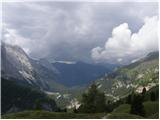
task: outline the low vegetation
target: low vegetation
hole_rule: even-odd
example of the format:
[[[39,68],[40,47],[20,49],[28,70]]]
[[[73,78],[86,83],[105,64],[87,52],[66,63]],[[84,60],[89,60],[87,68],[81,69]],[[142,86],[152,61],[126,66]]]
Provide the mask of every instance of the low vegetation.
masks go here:
[[[12,119],[10,118],[14,119],[18,118],[19,119],[36,119],[34,118],[39,119],[92,119],[96,118],[99,119],[103,117],[101,116],[105,116],[105,113],[88,114],[84,114],[70,113],[60,112],[56,112],[40,111],[23,111],[25,112],[13,113],[15,114],[5,115],[1,117],[4,119]]]
[[[42,92],[36,89],[35,89],[25,86],[20,85],[15,82],[11,80],[7,80],[2,78],[1,81],[1,89],[2,87],[1,95],[3,96],[1,100],[2,104],[2,114],[4,114],[16,112],[20,111],[29,110],[41,109],[53,111],[60,111],[60,110],[56,104],[56,102],[48,97]]]
[[[104,93],[98,91],[97,87],[94,83],[89,89],[89,90],[82,95],[82,98],[81,105],[78,109],[74,109],[73,112],[67,112],[69,111],[63,112],[50,112],[42,110],[38,110],[39,108],[37,102],[37,110],[31,111],[27,111],[15,113],[4,115],[1,117],[6,119],[10,118],[14,119],[15,118],[26,118],[35,119],[33,118],[42,119],[90,119],[98,119],[102,118],[117,119],[135,119],[154,118],[159,118],[159,98],[160,97],[156,96],[157,89],[159,89],[159,87],[157,86],[149,91],[146,91],[144,87],[142,93],[135,93],[133,92],[126,97],[117,101],[118,102],[110,102],[112,101],[105,102],[107,101],[104,95]],[[154,99],[153,98],[153,93],[155,94]]]

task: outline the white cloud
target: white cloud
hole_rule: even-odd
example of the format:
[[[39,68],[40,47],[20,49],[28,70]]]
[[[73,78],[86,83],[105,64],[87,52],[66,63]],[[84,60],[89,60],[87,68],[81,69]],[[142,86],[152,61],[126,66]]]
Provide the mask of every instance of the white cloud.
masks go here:
[[[128,23],[131,30],[135,32],[142,26],[143,22],[143,18],[146,16],[153,16],[158,14],[158,3],[127,3],[129,2],[122,3],[118,3],[106,2],[102,3],[96,2],[78,2],[80,3],[72,2],[45,2],[26,2],[16,3],[18,2],[3,3],[3,24],[7,24],[7,29],[11,32],[8,32],[9,39],[24,49],[28,49],[30,57],[38,59],[43,57],[47,58],[51,57],[58,60],[70,60],[79,61],[92,62],[92,58],[90,57],[90,53],[91,49],[97,46],[103,46],[106,40],[111,34],[112,28],[124,22]],[[102,55],[98,53],[102,51],[106,47],[102,47],[95,56],[97,59]],[[124,46],[128,42],[123,42]],[[121,14],[118,12],[121,11]],[[11,36],[13,39],[11,40]]]
[[[146,17],[144,20],[144,24],[139,30],[137,33],[132,33],[130,29],[129,28],[127,23],[124,23],[113,29],[112,33],[112,37],[109,38],[106,42],[104,47],[97,47],[92,49],[91,54],[92,58],[97,62],[105,62],[116,63],[120,63],[124,64],[129,62],[134,59],[145,55],[150,52],[158,50],[158,17],[156,16],[152,16],[154,17]]]
[[[4,24],[3,27],[3,37],[2,41],[9,44],[13,45],[17,45],[22,46],[25,51],[25,52],[29,54],[30,53],[30,49],[29,51],[27,44],[32,41],[30,40],[32,39],[26,38],[22,36],[14,29],[8,28],[6,24]]]

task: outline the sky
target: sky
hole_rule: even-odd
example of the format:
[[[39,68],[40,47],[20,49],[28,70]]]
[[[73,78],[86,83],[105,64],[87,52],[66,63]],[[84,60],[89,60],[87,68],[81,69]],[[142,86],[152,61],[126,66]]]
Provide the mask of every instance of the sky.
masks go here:
[[[146,2],[58,2],[49,1],[45,2],[4,2],[2,5],[2,26],[2,40],[9,44],[18,45],[23,48],[28,55],[32,58],[37,59],[43,58],[59,60],[76,61],[92,62],[97,63],[101,63],[126,64],[131,62],[140,57],[144,56],[150,52],[158,50],[158,3]]]

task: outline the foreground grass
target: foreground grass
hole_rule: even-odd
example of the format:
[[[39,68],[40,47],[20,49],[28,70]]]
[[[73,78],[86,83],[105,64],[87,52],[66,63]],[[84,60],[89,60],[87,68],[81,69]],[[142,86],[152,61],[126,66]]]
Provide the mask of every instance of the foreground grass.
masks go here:
[[[145,119],[143,117],[136,115],[125,113],[114,113],[107,115],[106,118],[111,119]]]
[[[136,115],[130,114],[130,105],[128,104],[123,104],[121,105],[115,109],[114,110],[114,111],[106,116],[106,118],[111,119],[145,119],[143,117]]]
[[[11,114],[5,115],[2,116],[3,119],[101,119],[104,115],[105,117],[105,113],[88,114],[82,114],[70,113],[62,112],[64,113],[60,112],[56,112],[40,111],[23,111],[25,112],[20,112]]]
[[[148,101],[149,102],[144,102],[143,104],[145,109],[145,113],[146,113],[145,117],[149,118],[153,118],[151,119],[155,118],[159,118],[159,102],[158,101],[154,102]]]
[[[128,104],[123,104],[119,106],[120,107],[115,108],[113,112],[111,113],[128,113],[129,115],[130,111],[130,105]]]
[[[106,118],[115,119],[119,119],[117,118],[122,119],[142,119],[146,118],[157,119],[159,118],[159,103],[158,101],[152,102],[154,101],[148,101],[143,103],[145,112],[145,116],[144,118],[140,116],[136,115],[130,114],[130,105],[128,104],[123,104],[118,107],[111,113],[106,116]]]
[[[87,114],[72,113],[66,112],[57,112],[39,111],[27,111],[10,114],[4,115],[3,114],[2,118],[7,119],[41,119],[99,119],[103,118],[116,119],[142,119],[146,118],[157,119],[159,118],[159,103],[158,101],[152,102],[153,101],[148,101],[143,103],[145,111],[145,117],[143,117],[136,115],[130,114],[130,105],[128,104],[123,104],[118,107],[112,112],[108,114],[107,113],[103,113]]]

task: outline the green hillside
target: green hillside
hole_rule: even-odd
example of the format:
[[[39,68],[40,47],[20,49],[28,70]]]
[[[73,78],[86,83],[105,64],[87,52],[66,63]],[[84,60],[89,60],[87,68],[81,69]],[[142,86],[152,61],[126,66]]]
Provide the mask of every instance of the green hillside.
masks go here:
[[[109,107],[113,107],[113,111],[107,111],[107,109],[104,111],[100,113],[94,112],[96,113],[87,113],[78,111],[76,112],[67,110],[66,112],[52,112],[41,110],[31,110],[20,112],[13,113],[9,114],[2,115],[2,118],[10,119],[8,118],[17,119],[15,118],[24,119],[35,119],[33,118],[40,119],[99,119],[103,118],[108,119],[106,118],[113,119],[137,119],[152,118],[156,119],[159,118],[159,102],[157,96],[155,100],[153,101],[152,102],[149,97],[153,91],[155,94],[159,87],[157,86],[155,87],[154,87],[148,91],[147,90],[143,96],[144,98],[148,98],[150,99],[144,99],[143,103],[145,113],[143,117],[135,114],[132,114],[130,113],[131,109],[131,104],[127,104],[126,101],[128,97],[126,98],[124,98],[116,102],[111,102]],[[100,104],[97,101],[96,105]],[[142,95],[142,93],[139,94]]]
[[[105,118],[110,119],[145,119],[143,117],[131,114],[125,113],[114,113],[109,115]]]
[[[83,114],[67,113],[61,113],[55,112],[39,111],[24,111],[26,112],[21,112],[13,114],[5,115],[1,117],[4,119],[11,119],[9,118],[16,119],[36,119],[34,118],[39,119],[98,119],[102,118],[105,114],[104,113],[90,114]]]
[[[104,113],[86,114],[75,113],[57,112],[39,111],[27,111],[16,113],[5,115],[2,116],[3,119],[11,119],[9,118],[16,119],[36,119],[34,118],[39,119],[99,119],[103,118],[116,119],[143,119],[145,118],[137,115],[134,115],[129,113],[130,107],[130,105],[126,104],[122,104],[124,105],[121,105],[117,108],[111,113]],[[158,102],[145,102],[144,105],[146,113],[145,119],[146,118],[158,118]]]
[[[153,87],[158,85],[159,83],[159,52],[154,52],[147,55],[147,56],[141,59],[136,62],[123,67],[118,68],[113,72],[95,81],[95,82],[98,86],[99,90],[104,91],[107,97],[112,97],[113,100],[117,100],[122,97],[124,97],[128,94],[132,92],[134,90],[137,92],[141,92],[143,87],[146,87],[147,90],[151,89]]]
[[[151,53],[146,57],[136,62],[126,66],[117,69],[113,72],[95,81],[95,90],[98,92],[90,92],[90,94],[86,94],[89,90],[90,86],[85,89],[84,87],[81,87],[66,89],[65,92],[51,92],[45,91],[45,93],[36,89],[20,85],[8,80],[2,79],[2,102],[5,104],[2,104],[2,118],[25,118],[30,119],[28,118],[51,119],[73,119],[71,118],[78,119],[94,119],[92,118],[98,119],[102,118],[119,119],[132,119],[155,118],[159,118],[159,67],[158,69],[159,62],[157,53]],[[97,109],[101,102],[96,102],[100,100],[100,95],[101,94],[94,94],[100,92],[104,96],[102,100],[104,101],[104,106],[103,104],[104,110],[100,113],[96,113],[100,111],[87,113],[82,110],[86,110],[95,108]],[[134,99],[135,100],[141,101],[139,106],[143,106],[143,110],[145,111],[145,114],[140,114],[131,112],[134,104],[135,105]],[[57,105],[63,108],[68,108],[62,112]],[[78,108],[82,108],[79,110],[74,108],[77,105],[82,105]],[[145,87],[146,92],[143,95],[142,92]],[[131,97],[131,102],[127,101],[130,95]],[[91,97],[95,98],[99,98],[99,99],[95,99],[96,103]],[[140,99],[134,96],[140,95]],[[36,109],[37,104],[41,108]],[[85,97],[87,99],[81,99]],[[38,104],[36,103],[38,99]],[[83,102],[86,100],[88,102]],[[95,95],[99,95],[98,97]],[[88,107],[87,105],[91,105]]]
[[[123,104],[118,107],[114,109],[115,110],[106,116],[106,117],[112,119],[119,119],[117,118],[121,119],[125,119],[123,118],[127,119],[129,118],[130,119],[135,119],[140,118],[144,119],[143,117],[131,114],[130,113],[130,105],[128,104]],[[156,119],[160,117],[158,116],[159,110],[159,102],[157,101],[154,102],[148,101],[143,103],[145,111],[145,118],[155,118],[153,119],[157,118]]]
[[[123,104],[118,107],[119,108],[113,109],[115,110],[111,113],[129,113],[130,111],[130,105],[128,104]]]
[[[145,102],[144,101],[144,106],[146,114],[146,116],[144,117],[151,118],[158,118],[159,116],[158,117],[159,111],[159,102],[158,101],[154,102],[149,101]]]
[[[42,109],[50,111],[55,111],[59,110],[59,109],[56,104],[54,100],[46,96],[47,95],[37,89],[32,88],[30,87],[24,86],[17,84],[14,82],[10,80],[7,80],[2,78],[1,85],[2,90],[1,93],[2,96],[1,101],[3,103],[2,106],[1,111],[2,109],[2,114],[11,113],[25,110]]]

